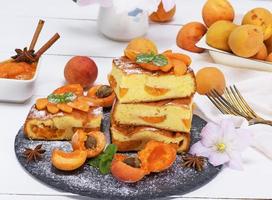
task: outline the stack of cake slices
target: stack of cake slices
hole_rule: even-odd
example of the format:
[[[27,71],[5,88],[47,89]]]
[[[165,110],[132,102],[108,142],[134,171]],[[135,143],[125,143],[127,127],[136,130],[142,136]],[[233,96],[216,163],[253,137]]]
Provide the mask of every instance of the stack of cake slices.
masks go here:
[[[111,135],[112,143],[117,145],[119,151],[137,151],[143,148],[146,143],[150,140],[155,140],[175,145],[179,153],[187,151],[190,143],[190,133],[192,118],[192,99],[196,89],[195,77],[193,72],[189,67],[187,73],[179,77],[172,72],[154,72],[143,69],[136,64],[125,57],[113,60],[113,66],[108,78],[111,86],[114,89],[117,99],[112,109],[111,124]]]

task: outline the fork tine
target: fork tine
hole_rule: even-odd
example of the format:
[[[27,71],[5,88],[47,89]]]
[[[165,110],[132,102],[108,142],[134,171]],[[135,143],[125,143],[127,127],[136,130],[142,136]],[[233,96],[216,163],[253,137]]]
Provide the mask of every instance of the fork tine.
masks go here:
[[[222,114],[228,114],[224,111],[226,110],[224,109],[220,106],[221,105],[217,103],[214,98],[209,95],[211,94],[208,94],[206,95],[209,99],[218,109]]]
[[[248,110],[245,106],[244,104],[240,99],[234,88],[230,86],[230,89],[234,97],[237,102],[237,106],[239,106],[242,111],[243,109],[243,111],[247,117],[249,119],[250,119],[254,118],[254,114],[253,116],[252,113],[249,111]]]
[[[217,103],[221,105],[225,111],[225,114],[229,114],[238,115],[241,113],[237,112],[236,112],[235,108],[234,110],[230,103],[226,101],[216,90],[212,90],[210,93],[211,93],[214,98],[214,99]]]
[[[224,96],[228,102],[230,102],[231,105],[236,107],[239,111],[242,112],[239,108],[240,107],[237,108],[236,103],[234,100],[233,96],[232,98],[232,94],[229,89],[229,88],[226,87],[224,92]]]
[[[253,111],[249,105],[242,96],[241,94],[235,85],[233,85],[233,87],[240,100],[248,111],[249,112],[250,112],[254,119],[255,118],[259,118],[259,116]]]

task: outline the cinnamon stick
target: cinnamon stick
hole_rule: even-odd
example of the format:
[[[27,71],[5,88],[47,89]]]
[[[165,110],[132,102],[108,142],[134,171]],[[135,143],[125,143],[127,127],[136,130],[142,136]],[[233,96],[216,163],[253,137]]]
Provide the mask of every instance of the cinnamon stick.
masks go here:
[[[60,37],[58,33],[56,33],[53,37],[40,48],[36,53],[35,59],[38,60],[40,56],[54,44]]]
[[[39,20],[39,22],[37,26],[30,45],[29,48],[29,50],[33,50],[38,39],[40,33],[43,27],[44,23],[44,22],[43,20]]]

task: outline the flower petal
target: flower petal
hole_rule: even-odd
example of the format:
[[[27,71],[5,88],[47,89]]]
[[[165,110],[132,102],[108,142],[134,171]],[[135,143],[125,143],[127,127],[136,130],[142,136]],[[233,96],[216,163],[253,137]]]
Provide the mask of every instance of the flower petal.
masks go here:
[[[216,166],[221,165],[228,162],[230,160],[229,156],[225,153],[220,153],[222,152],[213,151],[215,152],[211,152],[208,158],[209,162],[213,165]]]
[[[230,159],[230,160],[227,164],[227,166],[233,169],[239,170],[243,170],[242,161],[242,159],[240,153],[238,152],[233,151],[230,155],[229,153]]]
[[[191,149],[190,147],[190,151],[189,153],[194,155],[194,154],[198,156],[209,157],[211,150],[208,148],[204,146],[203,145],[200,141],[192,145]]]
[[[215,124],[211,122],[210,122],[202,129],[201,134],[201,142],[204,146],[209,147],[211,147],[222,137],[223,133],[220,128],[220,126],[218,126]]]

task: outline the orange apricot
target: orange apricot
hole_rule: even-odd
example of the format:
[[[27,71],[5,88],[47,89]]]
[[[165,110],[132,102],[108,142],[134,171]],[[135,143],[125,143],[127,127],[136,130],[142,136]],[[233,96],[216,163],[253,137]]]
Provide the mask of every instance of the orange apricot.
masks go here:
[[[87,96],[91,98],[91,101],[95,106],[110,107],[112,106],[116,96],[115,95],[115,94],[111,87],[106,85],[98,85],[89,89]]]
[[[164,114],[163,116],[151,117],[142,117],[140,116],[139,118],[146,122],[151,123],[159,123],[163,122],[166,118],[166,117]]]
[[[46,107],[47,107],[48,112],[52,113],[53,114],[57,113],[58,111],[59,113],[59,109],[56,104],[50,103],[48,103]]]
[[[218,68],[214,67],[206,67],[201,69],[197,72],[196,76],[197,92],[202,95],[204,95],[211,91],[211,90],[215,89],[219,94],[223,94],[226,86],[226,83],[224,75]]]
[[[188,68],[184,62],[182,60],[172,59],[172,62],[174,67],[174,71],[175,75],[180,76],[184,75],[187,71],[188,69]]]
[[[86,102],[78,100],[75,100],[75,101],[67,103],[67,105],[73,108],[84,112],[88,112],[89,110],[89,104]]]
[[[166,12],[163,6],[162,2],[160,2],[159,7],[158,5],[157,11],[152,13],[149,17],[151,21],[158,22],[166,22],[170,21],[174,17],[176,10],[176,6],[175,6],[170,10]]]
[[[61,104],[57,104],[57,107],[62,111],[67,113],[71,113],[73,110],[73,108],[64,103],[59,103]]]
[[[272,62],[272,52],[267,56],[266,61],[271,62]]]
[[[127,93],[128,92],[128,88],[122,88],[120,86],[119,90],[119,93],[120,97],[124,97]]]
[[[69,92],[75,93],[78,96],[82,96],[83,94],[83,89],[81,85],[79,84],[69,84],[67,85],[66,85],[56,89],[56,90],[53,91],[53,94],[63,94]]]
[[[199,53],[203,52],[205,50],[202,48],[200,48],[196,46],[196,43],[204,36],[207,31],[207,29],[202,23],[196,22],[190,22],[182,27],[179,31],[176,38],[176,42],[177,46],[181,48],[192,52]]]
[[[170,89],[162,88],[158,88],[145,85],[144,90],[145,88],[145,91],[151,95],[156,96],[160,96],[166,94],[169,90]]]
[[[180,53],[174,53],[170,50],[168,50],[163,53],[165,55],[172,60],[173,59],[181,60],[188,66],[190,65],[192,61],[190,57],[184,54]]]
[[[265,60],[267,58],[268,54],[267,49],[264,43],[263,44],[257,54],[252,57],[252,58],[260,60]]]
[[[171,144],[167,144],[162,142],[151,140],[146,145],[144,149],[138,152],[138,156],[141,161],[143,169],[149,172],[160,172],[167,169],[172,166],[172,165],[176,159],[176,155],[177,151],[176,150]]]
[[[108,76],[108,81],[110,85],[113,89],[115,89],[117,85],[117,80],[116,82],[115,78],[111,75]]]
[[[138,63],[141,68],[151,71],[159,71],[160,69],[160,67],[151,63]]]
[[[67,171],[71,171],[76,169],[80,167],[85,163],[87,156],[87,152],[85,151],[78,150],[71,152],[67,152],[57,149],[53,149],[51,160],[53,166],[60,170]]]
[[[125,56],[129,58],[129,59],[133,61],[135,60],[137,55],[143,53],[152,53],[157,54],[158,52],[157,48],[153,41],[150,40],[146,38],[140,37],[141,38],[136,38],[130,41],[128,45],[124,51]]]
[[[102,132],[98,131],[92,131],[88,133],[87,133],[82,130],[78,130],[73,136],[71,142],[72,146],[74,150],[86,150],[87,154],[87,157],[90,158],[94,157],[100,154],[104,149],[106,145],[106,138],[104,134]]]
[[[49,103],[47,98],[39,98],[41,99],[37,99],[36,102],[36,107],[38,110],[42,110],[46,108],[47,104]]]
[[[110,168],[113,177],[114,177],[118,180],[123,182],[132,183],[136,182],[140,180],[146,175],[146,171],[144,170],[139,166],[135,166],[135,165],[132,160],[137,158],[128,158],[127,156],[119,154],[116,154],[113,160],[111,166],[111,170]],[[130,159],[130,160],[128,163],[127,161]]]

